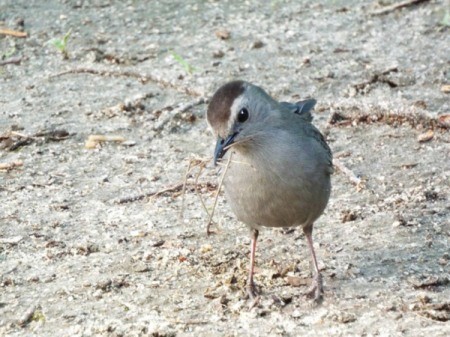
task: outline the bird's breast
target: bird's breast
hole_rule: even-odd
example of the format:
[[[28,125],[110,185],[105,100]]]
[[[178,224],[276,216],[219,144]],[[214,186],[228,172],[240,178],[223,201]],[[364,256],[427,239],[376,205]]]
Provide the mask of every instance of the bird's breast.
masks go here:
[[[330,192],[330,186],[329,177],[322,177],[316,180],[309,177],[305,167],[292,168],[292,163],[286,162],[285,158],[278,158],[277,156],[260,158],[242,155],[237,152],[233,154],[230,164],[225,176],[225,188],[227,199],[238,219],[252,227],[264,226],[271,227],[286,227],[310,224],[318,218],[326,206]],[[290,167],[287,171],[285,165]]]

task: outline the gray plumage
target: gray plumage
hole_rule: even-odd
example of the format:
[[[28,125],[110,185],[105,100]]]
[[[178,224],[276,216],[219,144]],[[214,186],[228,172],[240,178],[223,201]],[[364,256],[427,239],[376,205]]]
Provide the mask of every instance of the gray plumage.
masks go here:
[[[314,221],[322,214],[326,206],[331,192],[332,154],[321,133],[311,124],[312,118],[310,111],[317,101],[311,99],[295,103],[278,102],[272,98],[261,88],[244,81],[234,81],[222,86],[214,95],[207,110],[207,120],[218,138],[215,154],[216,162],[229,150],[234,154],[225,176],[224,183],[227,199],[238,219],[251,228],[253,236],[251,263],[248,286],[250,296],[256,296],[256,288],[253,282],[254,251],[260,227],[286,227],[301,226],[305,232],[315,268],[313,285],[311,292],[316,300],[322,299],[322,283],[312,243],[312,229]]]

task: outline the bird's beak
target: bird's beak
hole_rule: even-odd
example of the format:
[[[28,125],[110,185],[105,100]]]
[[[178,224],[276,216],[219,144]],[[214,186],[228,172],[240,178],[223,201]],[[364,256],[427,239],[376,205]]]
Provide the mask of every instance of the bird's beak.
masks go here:
[[[225,139],[218,137],[214,153],[214,165],[217,165],[217,163],[225,154],[229,148],[229,147],[234,141],[235,136],[236,138],[237,133],[232,133],[234,134],[230,135]]]

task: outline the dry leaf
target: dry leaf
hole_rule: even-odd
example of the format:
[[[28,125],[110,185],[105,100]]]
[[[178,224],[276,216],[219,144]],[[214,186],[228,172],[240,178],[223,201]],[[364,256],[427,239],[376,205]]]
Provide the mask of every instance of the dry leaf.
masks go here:
[[[3,28],[1,28],[0,31],[0,35],[6,35],[21,38],[25,38],[28,36],[26,32],[19,31]]]
[[[442,115],[438,117],[438,120],[439,122],[443,127],[450,128],[450,115],[448,114],[446,115]]]
[[[430,141],[434,136],[434,131],[432,130],[428,130],[427,132],[423,133],[418,136],[418,142],[420,142],[421,143]]]
[[[309,284],[308,280],[297,276],[294,276],[288,275],[285,280],[290,285],[294,287],[305,286],[309,285]]]
[[[19,167],[23,166],[23,161],[19,161],[21,160],[7,163],[0,163],[0,170],[10,170]]]
[[[230,32],[228,30],[224,29],[220,29],[215,32],[216,37],[223,40],[228,40],[230,37]]]
[[[212,251],[212,246],[209,244],[208,244],[201,246],[200,251],[200,252],[204,254],[205,253]]]
[[[441,91],[445,93],[450,93],[450,84],[446,84],[441,86]]]
[[[85,144],[85,148],[90,149],[92,149],[96,147],[99,143],[104,142],[119,142],[121,143],[125,141],[125,138],[121,136],[115,136],[95,135],[90,135],[87,140]]]

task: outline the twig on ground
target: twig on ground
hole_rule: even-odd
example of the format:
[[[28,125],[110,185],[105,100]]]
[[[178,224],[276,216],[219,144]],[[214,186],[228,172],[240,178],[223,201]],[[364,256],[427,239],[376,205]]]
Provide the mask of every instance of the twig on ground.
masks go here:
[[[402,125],[408,123],[411,127],[415,127],[419,125],[426,129],[443,129],[445,130],[450,128],[450,124],[448,121],[447,115],[442,115],[437,117],[418,111],[413,110],[399,111],[392,111],[378,107],[370,107],[366,108],[354,105],[336,105],[331,107],[332,111],[328,120],[328,126],[342,126],[355,125],[364,123],[368,124],[377,123],[384,123],[388,125]],[[342,111],[350,111],[350,113],[342,113]]]
[[[7,60],[0,61],[0,66],[3,66],[9,64],[14,64],[16,65],[20,64],[23,59],[22,57],[12,57],[14,58],[5,59]]]
[[[146,197],[156,197],[161,195],[165,193],[169,193],[178,192],[182,189],[183,183],[179,183],[174,185],[152,193],[152,192],[146,194]]]
[[[32,144],[37,138],[19,133],[14,131],[11,131],[3,135],[0,135],[0,140],[5,143],[3,144],[2,145],[2,149],[9,151],[14,151],[20,148],[20,147]]]
[[[25,38],[28,36],[26,32],[12,30],[4,28],[2,29],[0,29],[0,35],[6,35],[21,38]]]
[[[32,135],[28,135],[20,132],[14,131],[10,131],[4,134],[0,134],[0,140],[2,143],[1,148],[8,151],[14,151],[24,146],[29,145],[35,142],[40,141],[61,141],[69,138],[70,134],[66,130],[62,129],[49,130],[51,131],[43,130],[45,131],[40,131]]]
[[[348,168],[338,159],[334,159],[333,161],[333,165],[341,172],[346,176],[349,178],[350,182],[352,182],[356,187],[358,191],[362,190],[365,186],[365,184],[364,180],[357,176],[353,171]]]
[[[34,136],[30,136],[16,131],[11,131],[10,134],[11,136],[15,136],[26,139],[36,139],[38,138]]]
[[[110,142],[114,142],[121,143],[125,142],[125,138],[121,136],[117,136],[95,135],[90,135],[85,143],[85,148],[90,149],[96,148],[99,143]]]
[[[25,326],[32,320],[34,314],[37,309],[37,306],[33,305],[27,309],[19,319],[18,322],[17,322],[20,327],[24,327]]]
[[[370,14],[373,15],[381,15],[386,14],[393,11],[406,7],[419,4],[423,2],[427,2],[430,0],[408,0],[390,5],[377,10],[372,11]]]
[[[182,114],[183,113],[198,105],[205,103],[205,99],[202,97],[184,105],[182,105],[172,110],[165,118],[161,118],[156,124],[154,128],[154,130],[162,130],[166,124],[170,122],[175,117]]]
[[[23,166],[23,161],[12,161],[14,162],[4,163],[0,163],[0,170],[11,170],[15,168],[17,168]]]
[[[183,182],[181,182],[174,185],[165,188],[161,190],[155,191],[150,192],[134,196],[126,197],[119,199],[114,202],[117,204],[123,204],[127,203],[141,200],[147,197],[156,197],[161,195],[162,194],[171,192],[171,193],[180,191],[181,190],[183,186]]]
[[[178,319],[170,319],[169,321],[174,324],[192,325],[197,325],[206,324],[210,323],[210,321],[194,320],[190,320],[182,321]]]
[[[69,74],[80,74],[84,73],[102,76],[121,77],[127,77],[136,78],[144,84],[149,82],[153,82],[163,87],[167,88],[171,88],[183,93],[187,94],[191,96],[201,96],[202,94],[191,87],[181,86],[157,76],[150,74],[142,74],[138,72],[128,71],[102,70],[89,68],[75,68],[52,75],[50,78],[53,78]]]
[[[383,83],[387,84],[391,87],[397,87],[398,85],[388,78],[387,75],[394,72],[394,73],[398,72],[398,68],[396,67],[392,67],[385,70],[381,71],[374,72],[369,79],[360,83],[354,84],[352,86],[358,94],[367,94],[371,89],[371,85],[377,83]]]

